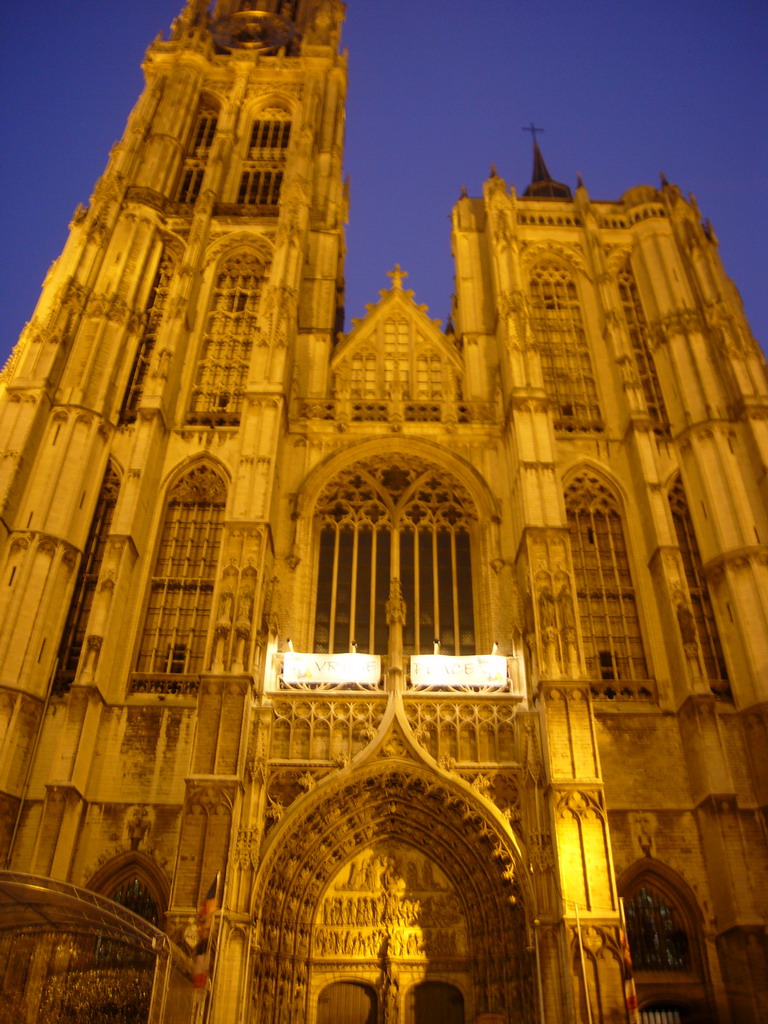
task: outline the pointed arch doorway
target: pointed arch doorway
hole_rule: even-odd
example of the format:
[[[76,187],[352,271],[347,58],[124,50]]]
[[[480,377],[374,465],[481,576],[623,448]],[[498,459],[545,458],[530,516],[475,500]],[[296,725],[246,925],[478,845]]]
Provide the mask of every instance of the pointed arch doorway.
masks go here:
[[[366,1024],[373,1013],[374,1024],[466,1024],[485,1014],[514,1013],[518,1024],[534,1024],[537,1012],[527,936],[526,910],[530,899],[512,837],[465,792],[427,770],[388,756],[335,787],[308,794],[301,811],[283,822],[272,843],[254,894],[255,941],[260,949],[254,965],[252,998],[255,1011],[250,1024]]]

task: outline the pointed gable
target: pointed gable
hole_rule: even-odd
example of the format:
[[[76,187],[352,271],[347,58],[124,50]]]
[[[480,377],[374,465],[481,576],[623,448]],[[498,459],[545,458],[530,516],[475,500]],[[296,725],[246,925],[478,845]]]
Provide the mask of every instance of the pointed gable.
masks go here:
[[[440,330],[439,321],[428,319],[426,306],[415,304],[412,291],[402,289],[403,272],[397,268],[392,274],[393,286],[380,292],[380,302],[368,307],[366,317],[353,321],[353,329],[335,351],[331,365],[333,393],[339,398],[350,400],[352,419],[390,419],[394,412],[406,420],[442,420],[445,404],[462,400],[463,360],[452,341]]]

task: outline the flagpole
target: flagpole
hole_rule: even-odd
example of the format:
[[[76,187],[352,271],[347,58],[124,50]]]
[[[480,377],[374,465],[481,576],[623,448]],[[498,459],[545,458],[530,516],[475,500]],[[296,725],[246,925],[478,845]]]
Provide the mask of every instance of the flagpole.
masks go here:
[[[622,954],[624,958],[623,971],[623,984],[628,1024],[640,1024],[640,1017],[630,948],[629,946],[624,905],[624,899],[619,897],[618,902],[619,906]]]
[[[588,1024],[593,1024],[591,1005],[587,980],[586,968],[578,907],[578,903],[574,899],[573,903],[575,911],[576,923],[581,965],[582,969],[582,979],[583,981]]]
[[[214,960],[213,967],[208,985],[206,987],[208,1010],[207,1019],[210,1020],[211,1015],[213,1008],[213,995],[219,960],[222,951],[220,942]],[[219,931],[220,937],[223,933],[224,893],[226,882],[226,876],[221,886],[222,891],[220,903],[218,911],[214,916],[214,926],[218,915],[219,921]],[[221,879],[221,871],[217,875],[217,879]],[[212,925],[211,932],[211,938],[215,928]],[[218,902],[218,882],[217,880],[217,904]]]
[[[218,871],[213,884],[207,891],[197,917],[198,943],[196,949],[195,976],[194,980],[196,1009],[194,1017],[195,1022],[200,1022],[204,1019],[207,996],[210,986],[209,970],[210,966],[210,954],[221,880],[221,871]]]

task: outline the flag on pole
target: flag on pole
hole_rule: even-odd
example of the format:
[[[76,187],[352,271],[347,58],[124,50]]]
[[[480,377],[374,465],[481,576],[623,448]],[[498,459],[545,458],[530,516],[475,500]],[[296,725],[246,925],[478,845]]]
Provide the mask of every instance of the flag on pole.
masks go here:
[[[619,899],[620,911],[620,941],[623,964],[623,979],[624,993],[628,1024],[641,1024],[638,1001],[633,973],[633,969],[631,953],[627,938],[623,899]]]
[[[210,962],[210,946],[212,926],[214,915],[217,909],[217,902],[220,873],[217,873],[215,878],[202,901],[197,917],[197,933],[198,939],[195,952],[194,986],[196,990],[203,990],[208,982]]]

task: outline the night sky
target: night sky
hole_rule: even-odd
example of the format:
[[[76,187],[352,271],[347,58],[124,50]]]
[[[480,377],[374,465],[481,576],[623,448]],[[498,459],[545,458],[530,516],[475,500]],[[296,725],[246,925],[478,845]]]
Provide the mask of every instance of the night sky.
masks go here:
[[[740,289],[756,338],[768,349],[768,132],[768,4],[763,0],[548,0],[349,0],[344,42],[351,56],[345,168],[352,186],[347,263],[347,316],[357,318],[389,283],[387,273],[397,261],[410,273],[407,283],[435,317],[446,319],[453,289],[449,213],[463,186],[478,196],[491,166],[521,193],[530,180],[531,143],[521,127],[532,121],[546,130],[539,140],[552,176],[573,186],[580,172],[593,199],[618,199],[630,186],[658,183],[660,172],[695,197],[719,238],[725,267]],[[0,0],[1,125],[4,152],[0,161],[0,361],[5,358],[32,313],[46,269],[62,248],[73,210],[87,199],[142,87],[140,61],[151,38],[167,31],[183,0],[43,0],[29,5]]]

